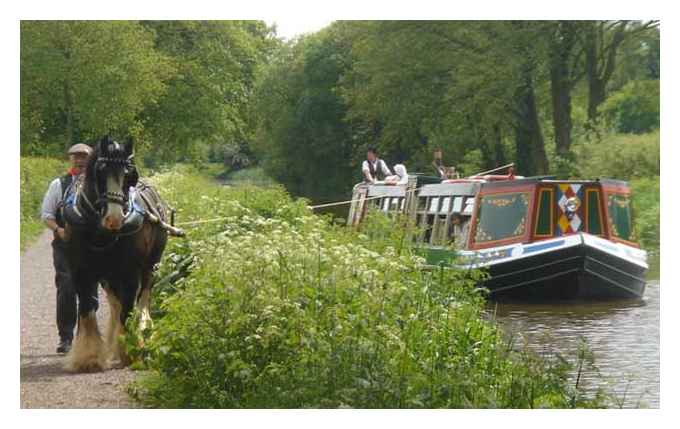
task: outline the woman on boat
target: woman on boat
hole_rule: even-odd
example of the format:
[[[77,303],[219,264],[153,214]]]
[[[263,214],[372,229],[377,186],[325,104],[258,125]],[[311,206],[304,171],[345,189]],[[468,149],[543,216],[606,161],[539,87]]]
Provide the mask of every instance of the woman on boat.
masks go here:
[[[408,176],[407,171],[405,165],[401,162],[400,162],[394,166],[394,170],[395,174],[390,176],[386,176],[384,183],[387,185],[406,185],[408,182]]]

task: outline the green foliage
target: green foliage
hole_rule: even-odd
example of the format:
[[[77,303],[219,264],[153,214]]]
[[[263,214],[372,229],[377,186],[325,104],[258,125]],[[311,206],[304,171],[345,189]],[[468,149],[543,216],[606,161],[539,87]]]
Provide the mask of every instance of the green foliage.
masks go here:
[[[181,221],[199,217],[225,216],[225,221],[188,228],[189,241],[171,243],[162,271],[174,269],[173,255],[189,251],[193,257],[191,273],[170,291],[161,292],[153,333],[145,343],[148,355],[140,355],[150,371],[130,391],[146,405],[160,407],[243,408],[355,407],[359,408],[510,407],[579,407],[600,405],[582,398],[568,379],[569,363],[556,356],[548,360],[514,346],[514,340],[503,337],[494,323],[483,318],[483,298],[473,286],[481,274],[475,271],[424,270],[423,261],[405,244],[403,232],[384,217],[374,217],[362,232],[338,227],[306,210],[304,201],[293,201],[278,188],[219,187],[193,175],[166,172],[153,178],[163,195],[182,212]],[[200,188],[204,197],[197,198],[184,192]]]
[[[225,178],[225,183],[232,185],[241,185],[270,186],[274,185],[276,182],[264,172],[263,167],[255,167],[236,171],[232,173],[227,174]]]
[[[286,186],[292,193],[318,199],[327,199],[346,194],[355,181],[349,163],[352,152],[352,141],[349,127],[344,122],[347,107],[336,91],[336,83],[349,66],[349,48],[343,25],[335,25],[315,35],[305,37],[283,47],[263,72],[258,84],[256,109],[258,113],[259,130],[255,147],[267,174]]]
[[[342,80],[341,92],[349,105],[348,118],[354,126],[354,138],[361,142],[363,147],[368,144],[378,144],[388,157],[404,156],[413,170],[419,171],[429,167],[433,147],[443,147],[448,163],[459,165],[469,151],[480,150],[483,156],[484,168],[503,161],[497,157],[496,148],[503,141],[498,135],[512,123],[518,61],[518,57],[512,55],[517,46],[525,44],[525,31],[510,31],[510,24],[506,22],[404,21],[377,21],[356,24],[355,36],[352,40],[352,68]],[[502,32],[505,36],[501,39],[495,35]]]
[[[601,140],[578,143],[575,148],[577,162],[582,178],[592,178],[604,177],[628,180],[635,178],[651,177],[660,175],[660,133],[656,132],[640,135],[610,134],[604,135]]]
[[[631,185],[633,192],[632,203],[636,234],[640,241],[642,246],[648,250],[659,250],[660,244],[660,176],[648,177],[631,180]]]
[[[40,218],[40,208],[45,194],[51,181],[65,173],[67,165],[66,161],[50,158],[36,158],[20,157],[20,248],[22,249],[45,228]]]
[[[640,134],[659,129],[660,125],[660,80],[645,80],[641,81],[631,81],[609,97],[600,108],[608,125],[617,132]]]
[[[632,198],[635,234],[644,248],[653,251],[659,249],[660,237],[660,138],[659,131],[640,135],[612,134],[604,135],[600,140],[584,141],[575,145],[575,160],[565,162],[566,177],[572,177],[589,179],[602,178],[610,178],[629,181],[632,189]]]
[[[41,153],[40,147],[46,140],[60,143],[53,149],[56,154],[75,142],[98,137],[108,132],[138,134],[141,124],[139,115],[144,108],[156,102],[165,89],[164,79],[173,72],[167,58],[154,50],[152,35],[136,23],[128,21],[21,21],[21,119],[22,153]]]
[[[21,148],[23,154],[40,155],[60,153],[72,143],[96,138],[108,132],[116,136],[132,135],[137,141],[137,153],[150,164],[179,160],[199,163],[206,158],[210,149],[220,151],[235,145],[243,149],[240,153],[250,155],[248,146],[254,134],[253,113],[250,104],[256,72],[276,44],[270,28],[260,21],[21,21]]]
[[[650,31],[641,32],[637,29],[633,27],[633,31],[638,31],[635,37],[630,37],[626,39],[619,49],[620,53],[617,66],[612,77],[612,89],[616,90],[620,88],[630,81],[639,80],[660,79],[660,30],[658,27]]]
[[[169,57],[177,71],[168,82],[168,92],[144,113],[148,118],[147,130],[156,142],[157,155],[170,160],[196,158],[196,143],[203,142],[210,147],[225,148],[231,145],[246,144],[252,139],[250,103],[257,69],[275,44],[271,37],[271,30],[262,21],[146,21],[141,25],[156,34],[156,49]]]

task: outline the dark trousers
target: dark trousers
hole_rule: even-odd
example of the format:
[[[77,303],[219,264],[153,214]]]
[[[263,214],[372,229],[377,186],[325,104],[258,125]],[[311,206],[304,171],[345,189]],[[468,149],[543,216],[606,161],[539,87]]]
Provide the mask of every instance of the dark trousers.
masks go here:
[[[61,340],[72,340],[77,319],[77,303],[76,294],[66,259],[66,250],[65,245],[62,240],[56,238],[52,241],[53,255],[53,260],[55,271],[55,282],[57,290],[57,294],[56,301],[57,305],[56,316],[59,335]]]

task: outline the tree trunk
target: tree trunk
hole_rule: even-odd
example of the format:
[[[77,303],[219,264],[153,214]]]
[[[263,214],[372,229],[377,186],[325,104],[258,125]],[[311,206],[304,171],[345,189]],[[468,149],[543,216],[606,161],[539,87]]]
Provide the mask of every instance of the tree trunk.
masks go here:
[[[68,81],[64,81],[63,88],[64,103],[65,123],[65,140],[66,152],[75,142],[73,141],[74,137],[73,108],[71,93],[69,83]]]
[[[571,142],[572,121],[571,118],[571,86],[568,75],[568,69],[565,68],[566,64],[554,64],[551,68],[551,86],[552,116],[555,135],[556,151],[558,155],[565,155],[569,153]]]
[[[558,155],[564,156],[568,155],[571,144],[572,121],[571,116],[571,91],[578,75],[575,69],[580,55],[575,54],[578,27],[575,23],[562,21],[557,24],[555,31],[551,34],[549,60],[553,127],[555,135],[556,151]]]
[[[496,166],[504,165],[507,163],[503,149],[501,128],[500,125],[496,123],[493,127],[493,140],[494,154]]]
[[[530,176],[540,174],[546,174],[548,171],[548,162],[545,150],[544,140],[541,132],[532,80],[530,77],[525,77],[523,85],[519,88],[517,97],[518,103],[516,115],[515,133],[517,161],[517,172],[523,175]]]
[[[605,21],[596,21],[589,24],[585,34],[586,74],[588,81],[588,121],[592,125],[598,122],[598,107],[604,102],[606,95],[606,86],[610,79],[616,67],[616,58],[618,49],[625,38],[628,21],[622,21],[612,29],[608,30],[604,29]],[[604,43],[607,33],[611,33],[611,40],[608,44]]]
[[[588,108],[588,121],[594,125],[598,120],[598,109],[601,104],[605,101],[605,84],[601,79],[595,78],[593,80],[589,79]]]
[[[598,118],[598,108],[605,99],[605,85],[599,74],[598,67],[597,31],[596,28],[597,23],[591,23],[586,31],[585,40],[585,63],[586,75],[588,83],[588,122],[592,125],[596,123]]]

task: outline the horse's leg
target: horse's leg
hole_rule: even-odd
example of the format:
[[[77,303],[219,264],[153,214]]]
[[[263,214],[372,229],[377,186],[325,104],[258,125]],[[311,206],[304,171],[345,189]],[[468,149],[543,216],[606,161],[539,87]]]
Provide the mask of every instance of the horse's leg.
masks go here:
[[[142,332],[146,329],[152,327],[153,325],[152,319],[150,313],[150,302],[153,274],[152,270],[143,270],[141,278],[141,290],[138,302],[138,306],[140,310],[140,323],[139,327]]]
[[[108,355],[110,361],[121,361],[120,357],[121,353],[120,346],[118,339],[123,332],[120,321],[121,304],[112,286],[109,284],[104,287],[106,294],[110,309],[109,314],[108,326],[106,332],[106,343]]]
[[[67,356],[65,368],[69,371],[76,372],[87,372],[100,371],[106,368],[105,348],[97,325],[96,312],[98,307],[97,288],[97,281],[83,273],[78,273],[73,275],[74,284],[79,301],[77,333],[71,350]]]
[[[125,325],[134,307],[139,289],[141,280],[139,271],[135,270],[124,277],[121,281],[119,286],[114,289],[120,305],[120,309],[118,313],[118,335],[124,335],[126,331]],[[125,351],[119,347],[117,357],[122,365],[128,365],[131,363],[129,357]]]

